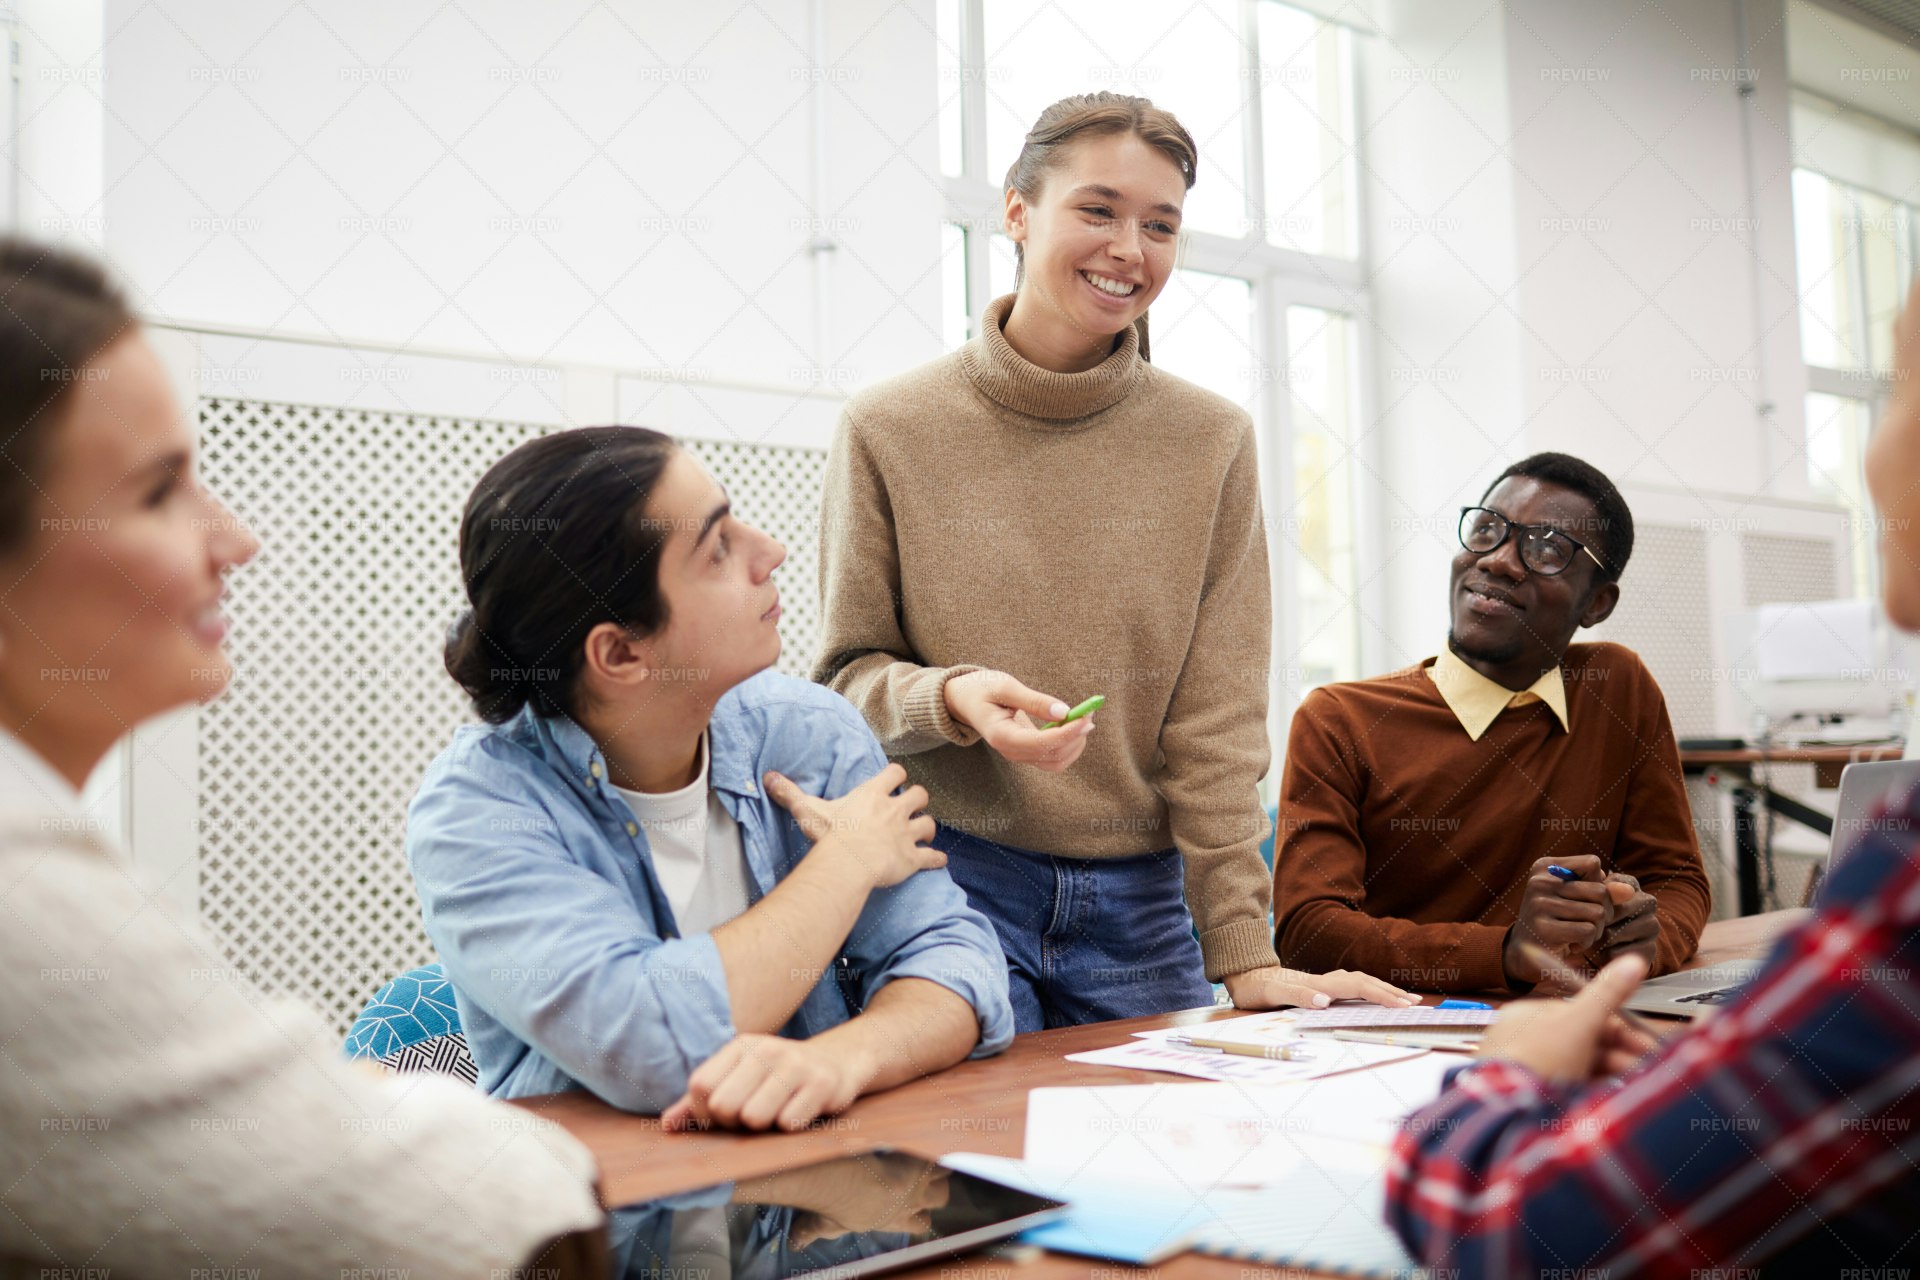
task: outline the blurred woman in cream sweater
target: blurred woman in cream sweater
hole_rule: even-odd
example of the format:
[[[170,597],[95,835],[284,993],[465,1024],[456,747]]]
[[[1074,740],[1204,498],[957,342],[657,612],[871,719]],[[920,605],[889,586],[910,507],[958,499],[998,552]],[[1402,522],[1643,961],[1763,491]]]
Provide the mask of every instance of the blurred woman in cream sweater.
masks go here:
[[[194,921],[172,917],[94,828],[79,802],[79,787],[116,742],[145,719],[219,693],[230,677],[221,604],[225,575],[252,557],[258,544],[195,476],[193,433],[139,324],[97,266],[53,250],[0,240],[0,1275],[107,1274],[341,1277],[353,1268],[419,1276],[597,1275],[606,1267],[590,1157],[558,1128],[439,1077],[381,1078],[349,1063],[312,1010],[253,990]]]

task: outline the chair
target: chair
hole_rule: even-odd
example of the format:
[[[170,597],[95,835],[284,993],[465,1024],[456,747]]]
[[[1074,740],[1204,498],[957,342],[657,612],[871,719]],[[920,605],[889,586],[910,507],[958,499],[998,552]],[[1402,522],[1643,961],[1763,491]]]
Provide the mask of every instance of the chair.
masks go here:
[[[350,1029],[343,1047],[348,1057],[372,1059],[395,1073],[431,1071],[454,1075],[477,1086],[478,1070],[462,1031],[453,990],[442,965],[435,963],[418,967],[394,978],[373,995]]]

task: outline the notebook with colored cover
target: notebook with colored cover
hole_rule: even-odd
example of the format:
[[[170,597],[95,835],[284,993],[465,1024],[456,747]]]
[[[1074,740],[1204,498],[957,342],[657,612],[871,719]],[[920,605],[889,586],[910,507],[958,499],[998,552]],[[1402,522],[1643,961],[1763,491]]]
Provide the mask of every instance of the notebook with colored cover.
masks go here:
[[[1217,1218],[1197,1230],[1187,1242],[1197,1252],[1268,1264],[1361,1277],[1387,1277],[1397,1280],[1424,1274],[1384,1221],[1384,1172],[1364,1173],[1306,1166],[1285,1181],[1220,1203]]]
[[[1256,1190],[1215,1189],[1196,1191],[1034,1166],[1022,1160],[957,1152],[941,1159],[947,1166],[1069,1203],[1064,1217],[1024,1232],[1021,1241],[1059,1251],[1148,1266],[1185,1251],[1354,1276],[1406,1280],[1423,1274],[1384,1222],[1384,1170],[1303,1165],[1283,1180]]]
[[[1187,1190],[1122,1179],[1095,1170],[1044,1167],[1018,1159],[973,1153],[952,1153],[940,1160],[944,1166],[1068,1204],[1066,1214],[1021,1234],[1022,1242],[1064,1252],[1147,1267],[1189,1249],[1189,1242],[1196,1231],[1224,1216],[1237,1216],[1245,1208],[1231,1202],[1252,1192]]]

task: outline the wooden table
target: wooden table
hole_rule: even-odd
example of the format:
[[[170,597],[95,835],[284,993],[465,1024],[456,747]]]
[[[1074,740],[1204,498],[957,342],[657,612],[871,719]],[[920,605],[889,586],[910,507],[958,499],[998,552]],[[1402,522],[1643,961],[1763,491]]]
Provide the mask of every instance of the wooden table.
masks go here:
[[[1809,764],[1815,767],[1816,785],[1826,790],[1836,786],[1846,764],[1901,759],[1903,743],[1769,749],[1733,748],[1682,750],[1680,756],[1684,774],[1704,776],[1710,785],[1718,785],[1717,774],[1725,772],[1732,780],[1736,875],[1738,910],[1743,917],[1763,911],[1760,842],[1757,833],[1757,815],[1761,806],[1830,837],[1833,817],[1755,781],[1754,767],[1770,764]]]
[[[1901,759],[1905,743],[1891,742],[1835,746],[1814,746],[1776,749],[1734,748],[1682,749],[1679,754],[1684,771],[1694,772],[1715,766],[1747,769],[1756,764],[1810,764],[1816,767],[1816,786],[1828,790],[1838,785],[1839,775],[1847,764]]]
[[[990,1059],[968,1061],[928,1078],[859,1101],[841,1115],[797,1134],[663,1133],[656,1119],[624,1113],[582,1091],[519,1100],[518,1104],[562,1125],[590,1149],[598,1161],[604,1202],[614,1207],[726,1181],[749,1178],[885,1145],[931,1160],[960,1150],[1018,1157],[1022,1155],[1028,1090],[1048,1085],[1178,1084],[1179,1076],[1068,1062],[1063,1055],[1120,1044],[1135,1030],[1210,1021],[1237,1015],[1233,1010],[1200,1010],[1019,1035],[1007,1051]],[[1097,1260],[1050,1253],[1018,1263],[976,1255],[927,1267],[917,1274],[947,1280],[1119,1280],[1115,1266]],[[1808,912],[1797,909],[1710,923],[1694,965],[1717,963],[1756,954]],[[1254,1275],[1304,1275],[1186,1253],[1150,1270],[1160,1280],[1242,1280]]]

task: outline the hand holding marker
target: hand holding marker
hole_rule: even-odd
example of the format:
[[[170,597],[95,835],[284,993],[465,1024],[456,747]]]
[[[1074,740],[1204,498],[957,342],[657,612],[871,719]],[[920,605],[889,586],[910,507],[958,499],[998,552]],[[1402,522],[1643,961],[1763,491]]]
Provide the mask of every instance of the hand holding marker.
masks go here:
[[[1039,727],[1044,730],[1052,729],[1081,718],[1102,708],[1105,701],[1104,695],[1094,695],[1073,708],[1060,720],[1047,723]]]
[[[1605,886],[1616,907],[1623,904],[1633,896],[1633,890],[1630,886],[1618,881],[1609,880],[1605,882]],[[1580,878],[1577,873],[1568,868],[1555,864],[1548,867],[1548,873],[1565,882],[1571,882]]]
[[[1057,696],[1031,688],[1009,673],[982,668],[945,680],[942,692],[946,708],[955,723],[974,730],[989,749],[1009,762],[1057,773],[1071,767],[1085,749],[1095,722],[1085,707],[1075,710],[1080,722],[1068,725],[1069,705]],[[1052,720],[1054,728],[1041,727],[1042,719]]]

